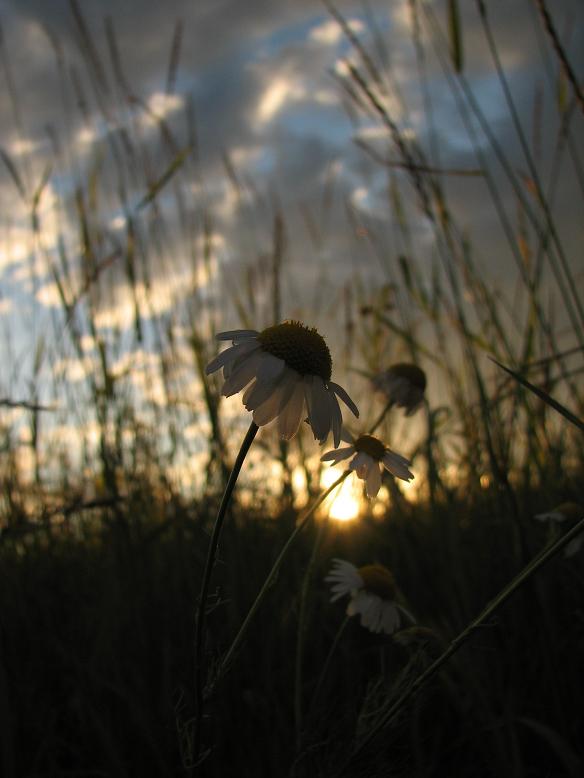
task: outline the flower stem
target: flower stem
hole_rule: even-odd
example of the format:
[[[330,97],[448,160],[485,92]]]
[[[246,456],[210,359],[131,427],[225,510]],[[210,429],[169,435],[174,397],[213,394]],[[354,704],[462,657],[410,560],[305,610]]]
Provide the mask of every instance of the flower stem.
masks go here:
[[[351,471],[347,470],[329,487],[325,490],[301,516],[295,528],[281,550],[250,609],[232,643],[224,657],[218,669],[217,678],[221,677],[228,668],[260,604],[276,577],[283,559],[296,538],[304,528],[317,509],[337,486],[341,484]]]
[[[457,637],[453,639],[444,652],[420,675],[416,679],[395,702],[363,739],[354,750],[338,775],[348,774],[346,771],[356,758],[379,733],[385,727],[394,719],[408,701],[418,693],[423,686],[462,645],[467,641],[471,634],[484,624],[523,584],[575,537],[584,530],[584,518],[569,531],[551,546],[541,552],[509,583]]]
[[[247,454],[259,428],[256,424],[252,421],[243,441],[227,483],[213,528],[208,550],[199,597],[196,621],[194,665],[195,669],[195,710],[193,748],[194,763],[198,760],[200,749],[200,732],[204,702],[203,687],[204,643],[208,593],[221,531],[226,513],[236,482]]]
[[[308,594],[317,557],[327,523],[326,520],[321,520],[314,542],[310,558],[303,578],[300,599],[296,643],[294,701],[296,741],[297,752],[300,752],[302,741],[302,696],[303,676],[304,636],[306,628],[306,622]]]
[[[378,428],[389,411],[393,405],[393,400],[389,400],[385,406],[381,413],[372,426],[371,426],[368,434],[373,434]]]
[[[308,595],[319,550],[328,522],[323,520],[317,533],[310,558],[303,578],[299,609],[296,648],[294,705],[297,752],[299,752],[302,744],[302,721],[303,717],[302,702],[304,639],[306,628],[307,605]],[[393,405],[393,401],[389,400],[379,416],[369,430],[369,434],[374,434]],[[346,473],[353,472],[347,469]]]

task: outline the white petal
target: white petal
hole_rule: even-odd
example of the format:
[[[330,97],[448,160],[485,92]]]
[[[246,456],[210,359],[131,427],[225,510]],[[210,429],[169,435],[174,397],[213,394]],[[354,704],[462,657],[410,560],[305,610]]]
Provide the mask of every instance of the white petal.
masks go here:
[[[386,469],[395,476],[403,480],[408,481],[414,478],[413,473],[408,469],[409,461],[403,457],[388,449],[382,459],[382,462]]]
[[[333,382],[329,381],[328,385],[340,398],[357,418],[359,417],[359,411],[357,407],[348,394],[341,386]]]
[[[262,382],[256,379],[256,381],[248,388],[244,394],[243,399],[244,404],[247,410],[253,411],[269,399],[274,393],[278,386],[278,383]]]
[[[363,582],[355,566],[345,560],[335,559],[333,562],[333,567],[325,579],[328,583],[332,583],[333,601],[344,595],[363,588]]]
[[[318,376],[304,376],[304,382],[305,394],[308,410],[308,419],[315,438],[322,444],[327,436],[330,429],[330,421],[328,401],[323,380]]]
[[[256,345],[251,342],[249,345],[253,345],[254,348],[249,348],[242,344],[229,347],[219,354],[207,364],[205,371],[207,375],[211,374],[230,362],[236,359],[249,351],[255,349]]]
[[[289,440],[296,434],[302,418],[304,406],[304,387],[301,379],[294,383],[291,396],[280,410],[278,421],[279,436],[285,440]]]
[[[330,598],[330,602],[332,603],[337,601],[347,594],[349,594],[350,590],[341,585],[337,585],[337,587],[332,587],[331,591],[334,592]]]
[[[366,490],[368,497],[373,498],[378,494],[381,484],[381,472],[378,465],[374,464],[368,471],[366,481]]]
[[[346,560],[339,558],[333,558],[333,569],[345,571],[345,572],[358,574],[357,568],[351,563]],[[359,577],[359,581],[361,581],[361,585],[363,585],[360,576]]]
[[[280,410],[282,395],[282,386],[278,386],[273,389],[272,394],[253,410],[253,421],[259,426],[263,426],[268,424],[276,418]]]
[[[223,341],[227,340],[231,340],[234,342],[239,341],[243,341],[252,338],[256,338],[259,333],[254,330],[232,330],[219,333],[215,336],[217,340]]]
[[[342,416],[338,402],[338,401],[335,395],[332,391],[328,390],[327,392],[331,422],[334,446],[338,447],[341,440],[342,420]]]
[[[261,356],[259,350],[247,356],[237,364],[236,368],[232,368],[222,387],[221,393],[225,398],[237,393],[246,387],[255,377],[259,360]]]
[[[369,455],[362,451],[359,451],[355,456],[351,462],[349,468],[356,471],[360,479],[365,477],[370,465],[373,461]]]
[[[259,365],[257,375],[258,381],[263,382],[273,382],[277,380],[286,366],[284,360],[278,358],[266,352],[262,352],[262,356]]]
[[[541,521],[552,520],[559,521],[563,521],[567,518],[560,512],[552,510],[544,513],[537,514],[533,517]]]
[[[320,457],[321,461],[331,461],[335,463],[339,463],[338,462],[348,458],[356,452],[353,446],[349,446],[329,451]]]
[[[361,625],[375,632],[379,631],[379,625],[382,602],[378,596],[365,591],[359,591],[351,600],[347,608],[347,615],[351,616],[357,614],[361,615],[360,621]]]
[[[400,622],[400,618],[399,613],[394,603],[386,601],[382,602],[381,617],[381,630],[387,634],[393,634],[399,628]]]

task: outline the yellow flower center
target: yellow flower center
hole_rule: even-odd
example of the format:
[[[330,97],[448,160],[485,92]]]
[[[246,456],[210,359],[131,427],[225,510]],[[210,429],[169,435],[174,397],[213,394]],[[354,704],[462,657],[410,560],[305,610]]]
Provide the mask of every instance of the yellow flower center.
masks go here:
[[[422,369],[413,364],[407,363],[397,363],[389,368],[388,373],[392,376],[398,378],[403,378],[410,382],[415,387],[423,391],[426,389],[426,375]]]
[[[273,326],[263,330],[257,338],[263,350],[284,361],[292,369],[301,375],[318,375],[326,382],[330,381],[332,370],[332,361],[330,353],[323,337],[313,328],[309,328],[296,321],[290,321]]]
[[[365,590],[380,597],[385,600],[394,600],[396,593],[396,587],[394,578],[391,572],[383,566],[378,564],[374,564],[359,568],[358,572],[363,582]]]
[[[359,452],[363,452],[367,454],[377,461],[381,461],[386,451],[386,449],[382,442],[376,438],[370,435],[362,435],[355,441],[354,446],[355,450]]]

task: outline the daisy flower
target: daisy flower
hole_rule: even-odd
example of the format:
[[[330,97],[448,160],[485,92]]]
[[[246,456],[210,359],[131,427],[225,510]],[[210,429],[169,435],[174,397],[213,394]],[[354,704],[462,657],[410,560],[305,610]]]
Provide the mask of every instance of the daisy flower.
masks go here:
[[[584,518],[584,508],[573,502],[565,502],[548,511],[540,513],[533,516],[538,520],[552,522],[558,524],[568,520],[575,522]],[[569,542],[565,547],[563,552],[565,557],[570,557],[577,553],[584,543],[584,533],[581,533]]]
[[[346,612],[348,616],[360,615],[360,624],[372,632],[392,634],[398,630],[400,625],[400,610],[395,601],[396,595],[396,587],[393,575],[387,568],[378,564],[368,565],[358,568],[349,562],[341,559],[334,559],[332,568],[325,580],[331,584],[331,603],[346,595],[350,597]]]
[[[405,363],[399,363],[371,378],[373,386],[394,404],[406,410],[406,417],[416,412],[423,402],[426,385],[426,376],[422,369],[413,364]]]
[[[281,438],[288,440],[295,435],[302,419],[306,417],[315,437],[322,445],[332,429],[335,447],[339,445],[342,425],[342,417],[337,397],[341,399],[356,417],[360,414],[355,404],[341,386],[331,381],[332,359],[324,339],[315,329],[311,329],[296,321],[290,321],[266,328],[260,332],[253,330],[235,330],[218,334],[216,339],[233,342],[231,346],[222,352],[207,365],[205,373],[210,374],[222,368],[225,381],[221,393],[228,397],[244,389],[243,402],[247,410],[251,411],[256,425],[263,426],[277,419],[278,429]]]
[[[408,468],[411,463],[406,459],[385,446],[378,438],[365,434],[354,440],[343,431],[342,437],[347,442],[352,442],[349,446],[327,452],[321,457],[321,461],[329,461],[334,464],[353,456],[348,468],[356,471],[358,477],[365,481],[367,497],[375,497],[381,486],[382,468],[384,467],[393,475],[407,482],[415,477]]]

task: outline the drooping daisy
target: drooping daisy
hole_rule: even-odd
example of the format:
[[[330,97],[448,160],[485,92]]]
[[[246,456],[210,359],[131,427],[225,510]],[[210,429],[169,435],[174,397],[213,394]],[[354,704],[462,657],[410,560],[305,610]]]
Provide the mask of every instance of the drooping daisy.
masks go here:
[[[352,456],[353,458],[349,464],[349,468],[356,471],[358,477],[365,481],[367,497],[375,497],[381,486],[382,468],[384,467],[393,475],[407,482],[415,477],[408,468],[411,463],[406,459],[385,446],[379,439],[371,435],[363,435],[353,441],[350,435],[343,430],[342,437],[346,442],[351,442],[349,446],[329,451],[321,457],[321,461],[330,461],[333,465]]]
[[[222,352],[207,365],[206,372],[210,374],[222,368],[225,381],[221,392],[226,398],[244,389],[243,402],[247,410],[253,412],[253,421],[260,427],[276,419],[280,436],[287,440],[294,436],[303,418],[307,418],[315,437],[322,445],[332,429],[335,447],[339,445],[342,425],[342,418],[337,396],[344,402],[355,416],[360,415],[356,406],[342,386],[331,381],[332,359],[324,339],[315,329],[311,329],[296,321],[289,321],[267,328],[260,332],[253,330],[237,330],[219,333],[218,340],[232,341],[232,346]]]
[[[416,412],[423,402],[426,385],[426,376],[422,369],[413,364],[407,363],[398,363],[371,378],[373,386],[394,404],[406,410],[406,417]]]
[[[584,517],[584,509],[576,503],[572,502],[565,502],[548,511],[540,513],[534,516],[537,520],[558,524],[568,520],[575,523]],[[584,533],[581,533],[571,540],[564,548],[563,553],[565,557],[570,557],[577,553],[584,543]]]
[[[349,562],[341,559],[334,559],[332,568],[325,580],[331,584],[331,603],[346,595],[350,597],[346,612],[348,616],[360,615],[360,624],[372,632],[392,634],[398,630],[400,625],[400,607],[396,602],[396,587],[393,575],[387,568],[378,564],[368,565],[358,568]]]

